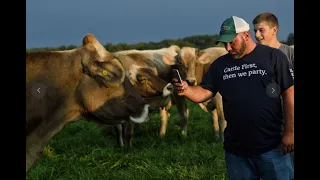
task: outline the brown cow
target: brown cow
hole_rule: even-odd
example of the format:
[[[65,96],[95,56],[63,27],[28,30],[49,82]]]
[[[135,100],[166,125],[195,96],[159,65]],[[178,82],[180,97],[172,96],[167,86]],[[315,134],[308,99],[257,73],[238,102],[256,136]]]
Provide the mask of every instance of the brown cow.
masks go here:
[[[27,98],[26,115],[26,172],[30,168],[39,157],[44,147],[52,137],[60,131],[68,123],[76,121],[80,119],[85,119],[108,125],[118,125],[122,123],[141,123],[148,120],[149,106],[142,98],[139,91],[131,84],[120,61],[107,51],[91,33],[84,37],[82,46],[71,50],[59,51],[54,51],[26,52],[26,94]],[[126,131],[127,140],[126,149],[130,149],[131,145],[131,136],[130,131]],[[158,84],[160,89],[168,84],[166,82],[161,88],[161,82],[152,81],[152,84]]]
[[[177,108],[180,118],[181,125],[182,135],[186,135],[187,129],[188,111],[185,98],[177,95],[175,93],[171,94],[173,89],[171,83],[164,87],[170,90],[163,89],[163,96],[153,97],[158,94],[153,93],[151,94],[146,93],[146,90],[151,88],[161,92],[162,88],[156,87],[160,84],[152,84],[146,82],[144,77],[146,73],[154,78],[159,78],[166,82],[170,82],[172,79],[172,69],[176,68],[180,70],[181,76],[185,77],[185,71],[184,66],[178,63],[176,57],[180,49],[177,45],[172,45],[167,48],[156,49],[150,50],[127,50],[115,52],[112,54],[120,60],[123,65],[125,70],[129,72],[130,79],[135,86],[139,89],[143,97],[149,97],[150,95],[154,96],[151,98],[144,98],[150,105],[150,109],[154,110],[160,108],[161,125],[160,130],[160,135],[161,137],[165,136],[167,123],[170,115],[168,111],[171,105],[171,99],[177,104]],[[170,96],[165,96],[170,94]]]
[[[188,47],[182,47],[179,53],[178,57],[182,63],[186,65],[188,69],[187,74],[186,80],[189,85],[196,85],[201,82],[203,77],[207,72],[212,62],[216,60],[220,56],[227,54],[226,48],[220,47],[211,47],[206,49],[200,50],[198,48]],[[224,117],[222,99],[221,94],[217,93],[214,97],[202,103],[199,103],[200,106],[204,111],[212,113],[211,114],[213,128],[213,132],[216,138],[221,138],[223,141],[223,132],[226,126],[226,122]]]

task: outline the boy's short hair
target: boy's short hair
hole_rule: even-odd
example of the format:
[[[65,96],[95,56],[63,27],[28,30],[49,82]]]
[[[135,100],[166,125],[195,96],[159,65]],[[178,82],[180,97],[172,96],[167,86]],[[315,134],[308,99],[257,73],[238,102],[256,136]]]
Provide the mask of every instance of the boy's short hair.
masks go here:
[[[263,13],[262,13],[258,15],[254,18],[252,22],[253,24],[257,24],[262,22],[266,22],[270,27],[279,27],[278,20],[278,19],[274,14],[267,12]]]

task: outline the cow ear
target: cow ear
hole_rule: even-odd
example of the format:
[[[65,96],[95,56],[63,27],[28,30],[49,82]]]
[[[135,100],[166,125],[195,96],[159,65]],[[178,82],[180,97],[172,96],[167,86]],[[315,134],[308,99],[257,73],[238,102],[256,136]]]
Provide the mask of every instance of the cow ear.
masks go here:
[[[92,34],[87,34],[83,39],[83,45],[82,43],[83,48],[82,61],[83,69],[84,73],[88,75],[100,83],[101,83],[107,87],[114,87],[118,86],[123,83],[125,76],[125,72],[123,67],[119,60],[117,59],[102,46],[99,42]]]
[[[180,51],[180,47],[176,45],[172,45],[168,48],[171,49],[176,53],[178,53]]]
[[[198,60],[201,64],[205,64],[210,63],[210,58],[209,53],[204,53],[201,55],[200,56],[198,59]]]
[[[162,58],[163,62],[168,65],[174,65],[175,63],[175,57],[171,55],[164,55]]]
[[[101,58],[96,59],[97,61],[102,62],[106,61],[111,60],[113,59],[113,55],[104,48],[101,44],[96,38],[94,35],[89,33],[83,38],[82,45],[83,47],[87,46],[91,46],[87,48],[89,48],[92,49],[92,45],[93,46],[95,50]]]

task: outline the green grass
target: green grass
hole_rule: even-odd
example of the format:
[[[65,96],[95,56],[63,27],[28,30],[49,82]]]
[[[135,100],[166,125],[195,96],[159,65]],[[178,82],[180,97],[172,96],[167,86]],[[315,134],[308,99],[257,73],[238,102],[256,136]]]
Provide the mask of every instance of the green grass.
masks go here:
[[[27,178],[33,180],[105,180],[109,179],[126,180],[149,180],[153,179],[170,180],[186,179],[191,180],[221,180],[226,179],[226,171],[224,161],[224,156],[222,143],[215,140],[212,133],[211,122],[209,114],[201,110],[197,104],[187,102],[190,109],[190,114],[188,128],[188,135],[186,139],[180,138],[179,121],[175,105],[171,109],[171,116],[168,124],[166,136],[162,139],[159,138],[160,118],[158,112],[152,113],[149,121],[141,125],[133,140],[133,150],[129,153],[124,153],[123,149],[117,146],[115,135],[105,135],[101,126],[82,120],[68,125],[54,137],[50,141],[44,150],[41,157],[27,174]]]

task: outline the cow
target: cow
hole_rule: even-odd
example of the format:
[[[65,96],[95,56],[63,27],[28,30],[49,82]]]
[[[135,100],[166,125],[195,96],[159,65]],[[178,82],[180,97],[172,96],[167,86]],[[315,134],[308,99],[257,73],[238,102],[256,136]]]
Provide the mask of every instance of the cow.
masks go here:
[[[201,50],[197,48],[191,47],[182,47],[178,55],[179,61],[186,66],[189,70],[187,71],[186,82],[191,86],[199,84],[202,80],[203,77],[207,72],[212,62],[216,60],[219,57],[228,53],[224,47],[211,47]],[[222,97],[219,91],[214,97],[202,103],[199,103],[199,105],[205,112],[209,112],[211,115],[212,123],[213,127],[212,128],[214,136],[218,139],[223,140],[223,132],[226,126],[226,123],[223,111]]]
[[[27,102],[26,107],[26,173],[39,157],[44,147],[53,136],[63,129],[66,124],[77,121],[81,119],[85,119],[99,124],[115,126],[126,124],[142,123],[148,120],[149,106],[131,82],[128,75],[120,61],[100,44],[93,34],[87,34],[83,39],[82,46],[70,50],[58,51],[46,51],[26,52],[26,98]],[[132,133],[126,129],[126,146],[127,152],[132,147]],[[146,74],[147,81],[157,84],[159,89],[163,89],[168,83],[157,82],[157,79],[150,79]],[[149,94],[156,92],[162,95],[162,92],[158,92],[151,88]]]
[[[177,61],[176,57],[181,49],[175,45],[170,45],[172,46],[159,49],[143,50],[139,50],[133,49],[114,52],[112,54],[119,59],[119,60],[123,65],[124,69],[129,72],[130,79],[135,86],[139,90],[141,94],[144,98],[150,105],[150,110],[154,110],[159,109],[160,112],[161,124],[159,135],[161,138],[165,136],[167,123],[170,116],[169,112],[168,112],[171,106],[171,102],[174,101],[175,103],[180,117],[181,133],[186,138],[188,115],[188,110],[185,98],[177,95],[176,93],[171,93],[169,97],[169,93],[165,93],[166,89],[159,89],[157,84],[147,83],[144,77],[146,73],[155,78],[159,78],[168,83],[168,85],[164,87],[168,89],[172,92],[173,88],[171,83],[172,79],[172,69],[175,68],[180,70],[181,76],[184,77],[186,76],[186,72],[185,68],[182,64]],[[155,96],[158,95],[154,93],[150,94],[146,93],[146,89],[151,88],[156,89],[159,93],[162,90],[163,93],[162,96]],[[147,98],[151,96],[151,98]]]

